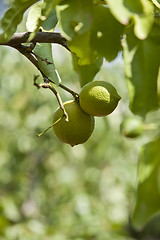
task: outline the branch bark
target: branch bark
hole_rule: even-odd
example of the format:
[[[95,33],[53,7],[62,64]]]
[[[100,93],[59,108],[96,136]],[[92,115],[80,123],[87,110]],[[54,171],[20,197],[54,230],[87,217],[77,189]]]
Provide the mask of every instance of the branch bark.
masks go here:
[[[67,41],[60,33],[46,32],[38,32],[35,36],[30,42],[37,43],[56,43],[62,45],[64,47],[68,50],[69,50],[68,46],[67,45]],[[17,33],[13,34],[12,38],[8,42],[4,43],[0,43],[0,45],[5,45],[9,46],[18,45],[23,43],[27,43],[31,32],[24,32],[20,33]]]
[[[0,43],[0,45],[4,45],[9,46],[17,50],[29,60],[40,72],[45,82],[46,78],[49,82],[55,83],[52,80],[48,79],[40,68],[38,64],[38,62],[33,53],[31,49],[31,51],[29,51],[27,46],[23,45],[23,43],[56,43],[61,45],[70,51],[69,47],[68,49],[67,41],[60,33],[46,32],[38,32],[35,36],[31,41],[28,41],[29,35],[30,37],[31,32],[24,32],[20,33],[17,33],[13,34],[12,38],[8,42],[4,43]],[[60,83],[59,86],[60,87],[66,91],[67,91],[72,94],[75,99],[78,100],[79,96],[78,94],[67,87]]]

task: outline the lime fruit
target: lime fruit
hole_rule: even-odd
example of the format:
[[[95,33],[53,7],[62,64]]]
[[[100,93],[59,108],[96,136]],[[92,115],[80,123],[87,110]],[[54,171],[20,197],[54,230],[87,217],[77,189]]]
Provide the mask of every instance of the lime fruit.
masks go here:
[[[94,81],[86,84],[82,89],[79,95],[79,102],[82,109],[87,113],[93,116],[105,116],[113,112],[117,106],[119,101],[121,98],[118,94],[116,90],[113,85],[107,82],[103,81]]]
[[[142,119],[141,119],[137,117],[132,117],[132,116],[130,117],[126,117],[128,118],[124,119],[120,126],[121,133],[126,137],[130,138],[134,138],[138,137],[142,134],[144,129],[144,125]]]
[[[53,127],[55,133],[59,140],[72,146],[80,144],[86,142],[91,135],[94,129],[94,117],[89,115],[83,111],[80,107],[78,102],[71,100],[72,101],[68,101],[63,104],[66,111],[68,115],[68,123],[63,116],[63,112],[59,107],[56,111],[53,118],[53,122],[57,122]]]

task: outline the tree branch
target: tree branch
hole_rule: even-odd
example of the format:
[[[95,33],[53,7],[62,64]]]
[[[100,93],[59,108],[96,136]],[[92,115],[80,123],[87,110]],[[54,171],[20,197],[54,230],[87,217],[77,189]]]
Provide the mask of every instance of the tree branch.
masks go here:
[[[38,32],[35,36],[30,42],[37,43],[37,42],[42,43],[56,43],[61,45],[67,49],[68,50],[69,50],[66,39],[59,33],[49,32]],[[0,45],[5,45],[9,46],[18,45],[22,43],[27,43],[31,32],[24,32],[20,33],[17,33],[13,34],[12,38],[8,42],[4,43],[0,43]]]
[[[7,45],[10,46],[16,49],[23,55],[27,58],[28,58],[29,61],[39,70],[43,77],[44,78],[46,78],[45,74],[43,73],[39,67],[37,59],[32,55],[33,54],[27,51],[27,47],[21,44],[14,44],[12,45]]]
[[[12,45],[11,47],[15,48],[17,50],[29,60],[37,69],[38,70],[39,70],[45,82],[46,81],[51,82],[55,84],[52,80],[47,77],[40,68],[38,64],[38,62],[36,58],[31,54],[33,53],[28,51],[28,47],[21,44],[16,44],[18,45]],[[59,86],[60,87],[71,94],[72,94],[72,95],[75,99],[76,100],[78,101],[79,97],[78,93],[75,92],[64,85],[60,83]]]
[[[4,45],[9,46],[17,50],[29,60],[40,72],[45,82],[47,81],[48,83],[51,82],[55,84],[55,83],[46,76],[40,68],[38,62],[36,58],[36,54],[33,53],[31,43],[30,47],[24,45],[21,43],[26,43],[31,33],[29,32],[25,32],[23,33],[16,33],[12,36],[11,40],[6,43],[0,43],[0,45]],[[60,44],[70,51],[67,45],[67,41],[66,40],[60,33],[42,32],[38,32],[34,38],[29,42],[32,43],[33,43],[33,47],[34,49],[34,44],[38,42],[45,43],[55,43]],[[67,87],[60,83],[59,86],[60,87],[66,91],[67,91],[72,94],[72,95],[78,102],[79,96],[76,92],[75,92]],[[48,63],[44,58],[43,61],[45,61],[47,65]]]

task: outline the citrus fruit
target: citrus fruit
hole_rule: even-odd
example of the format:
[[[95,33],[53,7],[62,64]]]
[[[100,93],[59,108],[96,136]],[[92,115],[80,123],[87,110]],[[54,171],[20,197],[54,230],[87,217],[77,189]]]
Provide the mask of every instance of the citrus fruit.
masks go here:
[[[93,116],[105,116],[113,112],[117,106],[119,101],[121,97],[118,94],[116,90],[113,86],[113,85],[107,82],[103,81],[94,81],[86,84],[82,89],[79,95],[79,102],[82,109],[87,113]]]
[[[63,116],[63,112],[59,107],[56,111],[53,118],[53,122],[57,122],[53,127],[54,131],[56,135],[62,142],[70,144],[72,146],[86,142],[91,135],[94,129],[94,117],[89,115],[83,111],[80,107],[78,102],[71,100],[72,101],[68,101],[63,104],[66,111],[68,115],[68,123]]]
[[[139,136],[143,133],[144,127],[144,125],[142,119],[141,119],[137,117],[126,117],[128,118],[124,119],[120,126],[120,129],[122,133],[125,137],[131,138],[135,138]]]

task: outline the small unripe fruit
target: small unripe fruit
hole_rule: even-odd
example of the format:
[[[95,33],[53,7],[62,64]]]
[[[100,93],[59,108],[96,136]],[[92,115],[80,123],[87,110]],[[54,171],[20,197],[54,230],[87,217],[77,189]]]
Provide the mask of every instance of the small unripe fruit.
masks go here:
[[[130,138],[134,138],[138,137],[143,133],[144,127],[143,121],[139,118],[135,117],[129,117],[127,118],[121,123],[120,128],[122,134],[126,137]]]
[[[94,81],[86,84],[82,89],[79,95],[79,102],[82,109],[87,113],[93,116],[104,116],[108,115],[114,111],[117,106],[119,101],[121,98],[118,94],[116,90],[113,86],[113,85],[107,82],[103,81]]]
[[[86,142],[91,135],[94,129],[94,117],[89,115],[82,110],[77,102],[73,100],[69,101],[68,101],[63,104],[66,111],[68,115],[68,120],[67,122],[63,116],[63,112],[59,107],[54,114],[53,121],[54,122],[58,121],[57,122],[53,127],[55,133],[59,140],[72,146],[80,144]]]

